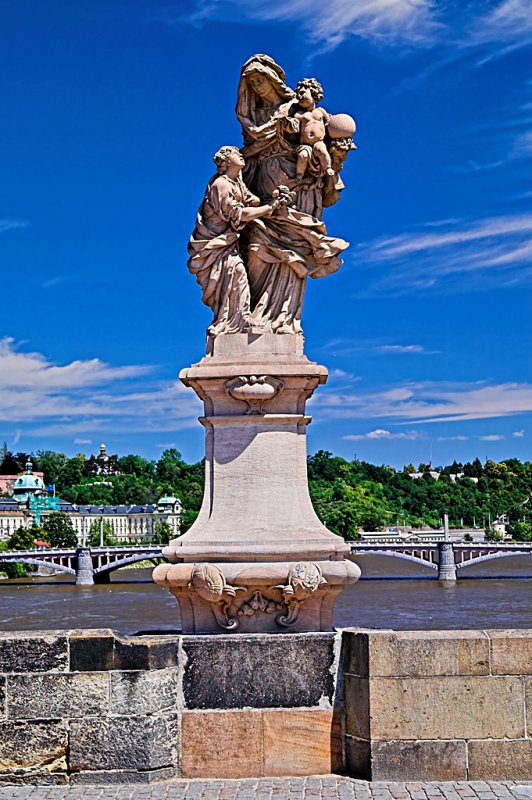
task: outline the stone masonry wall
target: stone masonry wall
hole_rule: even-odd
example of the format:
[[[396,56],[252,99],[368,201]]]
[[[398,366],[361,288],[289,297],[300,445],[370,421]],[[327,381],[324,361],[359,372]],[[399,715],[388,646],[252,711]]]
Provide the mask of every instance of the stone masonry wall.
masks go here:
[[[531,779],[532,773],[532,687],[532,631],[442,631],[438,632],[344,631],[344,653],[346,716],[346,764],[349,773],[375,780],[478,780]]]
[[[121,637],[108,630],[0,633],[0,784],[62,784],[148,782],[174,777],[247,777],[320,774],[345,771],[354,776],[394,780],[423,779],[525,779],[530,777],[532,700],[530,672],[531,632],[408,632],[348,630],[338,633],[267,635],[165,636]]]

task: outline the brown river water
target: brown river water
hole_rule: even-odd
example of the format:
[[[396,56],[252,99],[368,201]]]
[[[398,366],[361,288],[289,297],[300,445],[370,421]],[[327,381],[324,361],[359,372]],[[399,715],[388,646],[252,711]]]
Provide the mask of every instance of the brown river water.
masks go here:
[[[398,559],[367,555],[354,558],[362,569],[363,579],[346,589],[336,602],[334,622],[339,627],[391,628],[399,630],[532,628],[532,556],[518,556],[468,567],[456,583],[449,586],[438,582],[433,571]],[[107,628],[126,634],[141,632],[176,632],[181,628],[177,602],[168,592],[152,583],[150,569],[132,569],[113,572],[111,584],[77,588],[65,575],[48,579],[36,577],[0,582],[0,631],[48,629]]]

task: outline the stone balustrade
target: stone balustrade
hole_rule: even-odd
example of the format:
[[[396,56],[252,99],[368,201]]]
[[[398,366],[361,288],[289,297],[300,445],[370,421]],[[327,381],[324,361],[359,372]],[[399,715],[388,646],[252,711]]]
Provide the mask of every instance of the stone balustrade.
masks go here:
[[[472,631],[404,632],[347,629],[337,633],[307,633],[280,635],[144,636],[122,637],[109,630],[0,633],[0,784],[93,784],[160,781],[172,777],[246,777],[340,773],[380,780],[520,780],[530,778],[532,706],[531,652],[532,631]]]

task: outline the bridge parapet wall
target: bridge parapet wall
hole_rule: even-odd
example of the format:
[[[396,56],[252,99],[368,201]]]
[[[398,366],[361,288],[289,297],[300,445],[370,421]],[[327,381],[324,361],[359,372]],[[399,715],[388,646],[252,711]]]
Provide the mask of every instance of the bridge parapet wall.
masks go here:
[[[157,636],[122,637],[109,630],[0,633],[0,784],[73,784],[151,782],[174,777],[248,777],[315,774],[347,770],[353,776],[393,780],[525,779],[531,758],[532,686],[530,676],[532,631],[493,631],[403,632],[350,629],[335,633],[273,635]]]

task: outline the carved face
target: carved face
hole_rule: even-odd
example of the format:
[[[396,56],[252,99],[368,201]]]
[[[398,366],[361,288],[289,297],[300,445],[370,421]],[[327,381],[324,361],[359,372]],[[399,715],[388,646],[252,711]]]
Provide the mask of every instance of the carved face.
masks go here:
[[[234,149],[225,161],[224,167],[227,169],[231,167],[238,168],[239,172],[245,165],[245,161],[243,157],[237,149]]]
[[[267,78],[263,75],[258,72],[250,75],[248,79],[249,84],[254,91],[261,97],[265,97],[269,95],[271,91],[270,83]]]
[[[297,100],[300,106],[304,108],[308,108],[312,109],[315,105],[315,100],[310,87],[305,87],[307,88],[300,87],[297,92]]]

